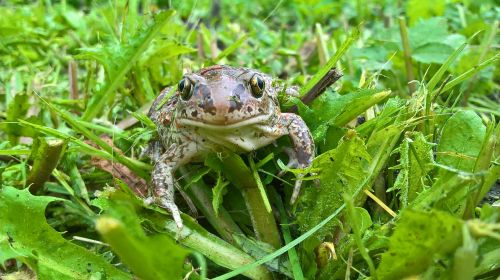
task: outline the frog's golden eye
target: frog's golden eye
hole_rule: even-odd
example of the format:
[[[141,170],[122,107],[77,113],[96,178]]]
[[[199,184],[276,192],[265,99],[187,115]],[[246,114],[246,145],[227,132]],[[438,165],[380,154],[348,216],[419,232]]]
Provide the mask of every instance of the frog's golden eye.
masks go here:
[[[261,76],[257,74],[254,74],[250,80],[250,85],[252,93],[253,96],[258,98],[262,96],[264,91],[265,85],[265,83]]]
[[[178,89],[180,93],[180,95],[183,100],[187,100],[191,97],[193,89],[193,86],[191,81],[187,78],[183,78],[179,83],[178,85]]]

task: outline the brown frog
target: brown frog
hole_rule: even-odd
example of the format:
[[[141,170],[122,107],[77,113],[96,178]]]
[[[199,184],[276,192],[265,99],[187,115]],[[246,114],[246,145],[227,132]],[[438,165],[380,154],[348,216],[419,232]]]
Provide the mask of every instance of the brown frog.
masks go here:
[[[153,103],[148,115],[157,126],[159,138],[151,142],[147,150],[155,165],[152,173],[153,197],[148,200],[157,203],[171,212],[178,227],[183,227],[179,211],[174,201],[174,172],[178,167],[190,162],[202,160],[205,155],[225,149],[238,153],[250,152],[271,143],[281,136],[288,135],[292,140],[294,152],[288,165],[292,167],[304,168],[310,166],[314,157],[314,143],[308,128],[302,119],[297,114],[281,113],[277,95],[283,88],[269,76],[252,69],[217,65],[184,76],[172,96],[168,98],[171,88],[164,89]],[[290,202],[295,202],[300,190],[301,180],[297,179]]]

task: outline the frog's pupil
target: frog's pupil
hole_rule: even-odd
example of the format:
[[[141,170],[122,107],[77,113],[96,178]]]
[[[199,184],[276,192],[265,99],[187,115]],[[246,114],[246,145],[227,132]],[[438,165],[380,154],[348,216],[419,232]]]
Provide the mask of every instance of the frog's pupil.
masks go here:
[[[261,88],[261,91],[264,87],[264,81],[262,80],[263,79],[257,78],[257,84],[260,90]]]
[[[182,92],[185,86],[185,81],[184,79],[180,81],[178,87],[179,91],[180,91]]]

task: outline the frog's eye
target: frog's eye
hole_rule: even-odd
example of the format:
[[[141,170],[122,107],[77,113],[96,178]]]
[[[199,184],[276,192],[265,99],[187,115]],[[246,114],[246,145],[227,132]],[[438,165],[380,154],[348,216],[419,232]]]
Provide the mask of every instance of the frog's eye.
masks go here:
[[[265,85],[265,83],[261,76],[257,74],[254,74],[250,80],[250,85],[252,93],[253,96],[258,98],[262,96],[264,91]]]
[[[191,81],[189,79],[185,78],[184,78],[179,82],[178,87],[178,89],[180,93],[180,95],[183,100],[187,100],[191,97],[192,93],[193,86]]]

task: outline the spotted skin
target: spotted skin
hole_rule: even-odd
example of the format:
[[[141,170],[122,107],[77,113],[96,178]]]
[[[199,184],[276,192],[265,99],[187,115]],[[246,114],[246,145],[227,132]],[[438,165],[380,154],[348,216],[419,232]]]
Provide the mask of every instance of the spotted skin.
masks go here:
[[[314,143],[308,128],[302,119],[297,115],[289,113],[281,113],[277,96],[282,87],[269,76],[251,69],[217,65],[184,76],[188,81],[190,91],[184,96],[179,89],[165,88],[153,103],[148,115],[158,128],[159,139],[153,140],[148,147],[147,152],[155,164],[152,174],[153,196],[152,201],[167,209],[171,212],[178,227],[183,228],[180,213],[174,201],[175,182],[174,177],[175,170],[186,163],[202,160],[208,153],[220,151],[226,149],[238,153],[254,151],[273,142],[281,136],[288,135],[292,141],[294,151],[289,162],[289,167],[302,168],[310,166],[314,157]],[[290,203],[295,201],[299,194],[301,183],[300,177],[296,182]],[[256,76],[265,87],[261,90],[251,86],[249,81]]]

